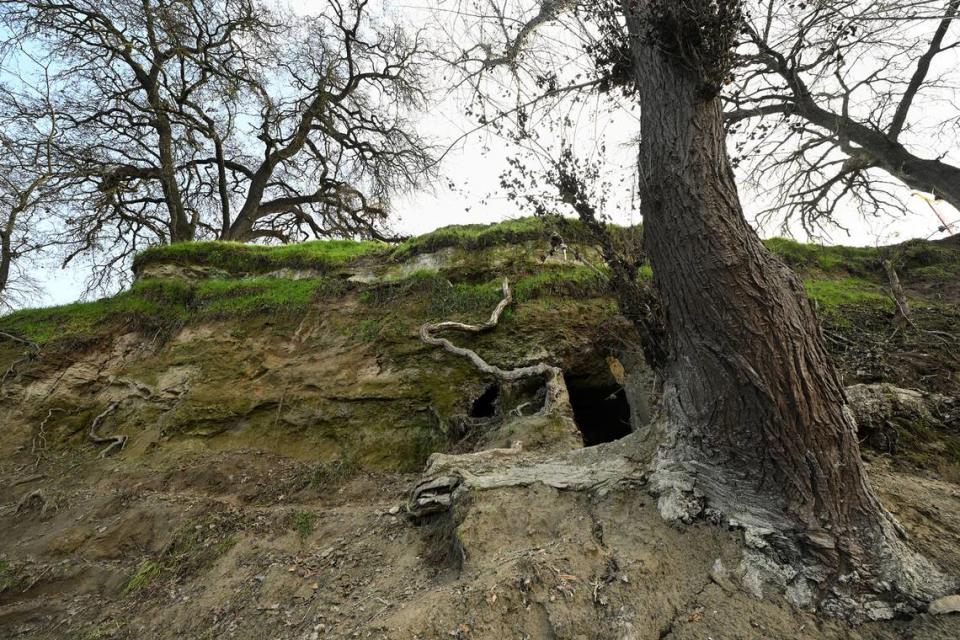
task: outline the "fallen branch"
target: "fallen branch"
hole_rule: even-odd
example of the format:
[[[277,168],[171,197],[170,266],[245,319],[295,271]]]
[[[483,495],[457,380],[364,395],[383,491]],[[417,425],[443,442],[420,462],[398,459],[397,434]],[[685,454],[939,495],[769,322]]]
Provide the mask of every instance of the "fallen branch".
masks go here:
[[[501,314],[513,301],[508,281],[505,277],[502,286],[503,298],[493,311],[487,322],[475,325],[451,321],[423,324],[420,330],[420,338],[424,343],[442,348],[452,354],[467,358],[481,371],[497,378],[502,381],[511,382],[531,377],[541,376],[545,379],[546,397],[543,412],[548,414],[558,412],[572,414],[568,393],[563,376],[563,371],[558,367],[544,363],[507,370],[488,363],[473,350],[457,346],[445,338],[436,337],[434,333],[444,331],[457,331],[474,334],[481,334],[491,331],[498,325]]]
[[[127,435],[120,435],[100,436],[97,432],[98,427],[103,420],[114,412],[119,406],[119,402],[113,402],[101,413],[95,417],[90,426],[88,433],[88,438],[96,444],[109,444],[99,455],[100,458],[105,458],[109,453],[115,449],[122,449],[127,439]]]

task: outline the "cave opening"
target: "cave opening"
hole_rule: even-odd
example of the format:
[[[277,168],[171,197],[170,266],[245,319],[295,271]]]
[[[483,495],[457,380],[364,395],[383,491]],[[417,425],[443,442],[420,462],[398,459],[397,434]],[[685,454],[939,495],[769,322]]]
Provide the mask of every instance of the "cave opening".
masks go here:
[[[620,439],[632,432],[630,421],[631,413],[625,390],[613,380],[599,381],[594,378],[584,378],[573,376],[567,376],[566,381],[575,420],[583,438],[584,446],[591,446]]]
[[[490,384],[479,397],[474,400],[470,408],[469,416],[475,418],[487,418],[494,417],[497,413],[497,407],[500,394],[500,388],[498,384]]]

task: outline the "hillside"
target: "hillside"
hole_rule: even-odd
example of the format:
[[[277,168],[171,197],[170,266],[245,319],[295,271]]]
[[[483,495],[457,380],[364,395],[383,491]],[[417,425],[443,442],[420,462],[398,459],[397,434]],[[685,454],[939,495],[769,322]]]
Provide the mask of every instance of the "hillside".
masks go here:
[[[451,227],[396,245],[328,240],[278,248],[199,242],[153,249],[137,256],[133,287],[108,299],[0,316],[0,452],[0,636],[20,638],[325,638],[767,638],[954,638],[960,636],[959,616],[921,615],[852,628],[796,607],[752,578],[741,533],[702,522],[679,528],[663,522],[632,465],[627,435],[643,426],[656,402],[656,380],[643,364],[633,327],[619,315],[596,255],[574,223],[556,230],[528,218],[500,225]],[[767,245],[799,273],[818,308],[831,352],[855,398],[865,397],[879,382],[916,390],[934,409],[860,422],[865,458],[881,497],[925,553],[955,574],[960,573],[960,360],[957,356],[960,307],[960,246],[918,241],[883,249],[810,246],[778,238]],[[540,413],[545,397],[536,381],[501,386],[469,363],[418,339],[421,324],[446,320],[481,322],[500,301],[502,277],[509,281],[514,299],[495,330],[453,338],[503,369],[546,362],[564,369],[574,415]],[[445,473],[466,479],[451,511],[408,518],[409,497],[433,453],[428,480]],[[881,259],[892,257],[910,301],[913,325],[897,326]],[[549,255],[550,231],[561,231],[571,251]]]

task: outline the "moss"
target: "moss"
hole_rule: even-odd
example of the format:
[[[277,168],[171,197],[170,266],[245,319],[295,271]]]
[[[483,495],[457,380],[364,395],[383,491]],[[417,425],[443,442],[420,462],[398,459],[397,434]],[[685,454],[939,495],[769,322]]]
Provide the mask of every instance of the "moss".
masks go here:
[[[252,245],[232,242],[200,242],[180,243],[148,249],[135,257],[133,266],[135,273],[141,273],[148,265],[159,264],[210,266],[233,273],[263,273],[284,269],[311,269],[323,271],[365,255],[384,251],[390,246],[382,242],[342,240],[325,240],[277,246]]]
[[[163,571],[163,567],[157,562],[150,560],[144,560],[140,564],[135,572],[127,581],[121,592],[121,596],[125,597],[138,592],[154,581]]]
[[[366,318],[342,324],[338,327],[341,333],[356,342],[363,343],[369,343],[373,342],[378,338],[384,323],[384,318]]]
[[[204,388],[193,388],[188,395],[176,405],[175,409],[166,416],[165,431],[169,434],[180,434],[196,436],[210,436],[224,431],[233,426],[253,409],[254,401],[245,396],[237,396],[234,389],[211,385]]]
[[[878,286],[868,281],[857,278],[842,278],[838,279],[805,280],[804,284],[808,295],[820,305],[829,308],[843,305],[860,304],[878,305],[891,304],[888,296],[880,290]]]
[[[899,457],[920,468],[937,472],[953,481],[960,477],[960,437],[956,434],[945,431],[919,418],[907,424],[893,423],[896,434],[896,449],[894,453]]]
[[[0,560],[0,594],[1,594],[9,589],[13,589],[17,585],[18,581],[15,573],[9,562],[5,560]]]

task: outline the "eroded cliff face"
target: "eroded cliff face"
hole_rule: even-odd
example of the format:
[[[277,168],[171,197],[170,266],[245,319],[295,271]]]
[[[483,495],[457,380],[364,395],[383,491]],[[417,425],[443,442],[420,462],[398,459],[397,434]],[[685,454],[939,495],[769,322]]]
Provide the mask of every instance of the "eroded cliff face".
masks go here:
[[[133,291],[107,302],[0,319],[0,329],[36,342],[36,347],[0,341],[0,368],[5,372],[0,405],[0,633],[3,637],[568,638],[903,637],[958,637],[957,619],[933,615],[852,630],[793,607],[750,576],[740,535],[705,523],[680,528],[664,524],[619,439],[644,425],[656,400],[655,381],[643,365],[632,329],[618,314],[594,268],[572,256],[574,248],[591,263],[591,249],[569,238],[570,255],[549,255],[549,237],[540,226],[423,238],[397,251],[370,246],[345,257],[236,258],[236,247],[143,259]],[[960,501],[953,469],[953,436],[938,416],[934,436],[905,424],[875,426],[882,452],[894,432],[923,474],[903,473],[903,459],[872,456],[871,478],[924,550],[953,572],[960,570]],[[564,369],[577,428],[554,416],[541,415],[542,387],[537,380],[505,385],[478,373],[469,362],[419,342],[416,331],[424,321],[483,319],[499,299],[498,280],[509,277],[517,299],[494,332],[453,338],[503,368],[547,361]],[[433,453],[477,455],[468,468],[478,479],[450,510],[414,521],[404,515],[428,458]],[[857,308],[832,307],[829,328],[849,358],[864,342],[856,317],[880,317],[883,301],[856,299]],[[849,381],[876,382],[880,366],[845,366]],[[611,447],[602,464],[594,453],[563,457],[585,444]],[[956,372],[938,370],[935,390],[949,396]],[[432,459],[433,472],[465,467],[462,457]],[[109,451],[90,437],[124,436],[123,448]],[[947,300],[930,313],[948,325],[956,311]],[[908,352],[887,346],[883,367]],[[813,273],[819,279],[841,282],[837,274]]]

